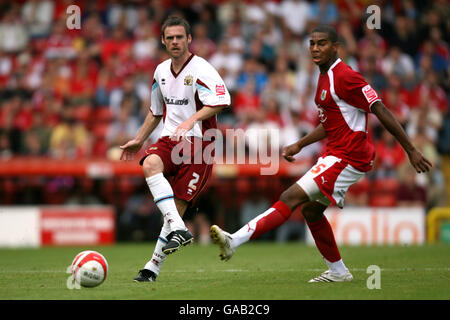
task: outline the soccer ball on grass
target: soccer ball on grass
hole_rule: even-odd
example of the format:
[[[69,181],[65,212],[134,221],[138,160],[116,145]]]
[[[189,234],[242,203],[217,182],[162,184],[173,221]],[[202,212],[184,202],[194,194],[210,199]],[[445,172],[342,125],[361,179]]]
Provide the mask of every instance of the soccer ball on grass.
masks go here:
[[[84,287],[95,287],[103,283],[106,278],[108,271],[108,263],[106,259],[103,255],[98,252],[90,250],[86,250],[81,252],[77,254],[72,263],[71,268],[73,278],[76,283]]]

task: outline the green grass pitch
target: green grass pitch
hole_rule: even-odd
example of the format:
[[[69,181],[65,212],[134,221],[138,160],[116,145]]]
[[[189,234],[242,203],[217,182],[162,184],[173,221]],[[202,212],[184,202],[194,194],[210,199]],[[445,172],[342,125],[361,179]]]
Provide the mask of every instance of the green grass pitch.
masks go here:
[[[353,247],[349,246],[340,248],[344,261],[354,276],[354,281],[349,283],[325,283],[311,284],[307,281],[325,270],[325,265],[315,247],[296,243],[279,244],[268,242],[246,243],[238,249],[232,259],[227,262],[219,261],[217,245],[195,245],[183,248],[167,258],[160,275],[155,283],[134,283],[132,279],[147,261],[153,251],[154,243],[136,244],[121,244],[99,247],[46,247],[38,249],[0,249],[0,300],[32,300],[36,299],[53,300],[84,300],[88,299],[103,300],[231,300],[279,300],[354,299],[396,300],[425,299],[450,300],[450,245]],[[108,259],[109,273],[105,283],[95,288],[67,289],[65,270],[77,253],[87,249],[98,250]],[[367,280],[371,275],[366,272],[369,265],[378,265],[381,269],[381,289],[367,289]]]

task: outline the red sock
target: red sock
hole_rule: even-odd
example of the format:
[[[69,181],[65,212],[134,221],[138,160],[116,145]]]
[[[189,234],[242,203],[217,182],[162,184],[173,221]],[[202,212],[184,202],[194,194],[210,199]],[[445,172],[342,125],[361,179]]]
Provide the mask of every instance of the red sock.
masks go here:
[[[339,251],[337,247],[334,235],[331,226],[328,221],[324,215],[323,219],[313,222],[306,222],[309,228],[315,241],[317,248],[324,258],[331,262],[335,262],[341,259]]]
[[[267,232],[278,227],[282,224],[289,218],[292,213],[290,209],[284,202],[278,201],[271,208],[276,209],[271,212],[257,221],[255,230],[249,239],[254,239]]]

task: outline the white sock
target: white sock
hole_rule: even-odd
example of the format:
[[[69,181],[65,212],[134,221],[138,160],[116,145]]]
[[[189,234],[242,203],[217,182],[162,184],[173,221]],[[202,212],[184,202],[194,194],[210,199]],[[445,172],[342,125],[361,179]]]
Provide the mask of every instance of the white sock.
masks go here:
[[[275,210],[275,208],[269,208],[269,209],[254,218],[245,225],[242,227],[237,231],[231,235],[232,239],[232,244],[233,248],[235,248],[246,242],[248,242],[255,231],[257,222],[262,218],[263,218]]]
[[[343,274],[347,272],[348,270],[343,262],[343,260],[341,259],[335,262],[331,262],[324,258],[324,259],[330,270],[334,273]]]
[[[156,244],[152,257],[146,264],[144,268],[152,271],[157,275],[158,275],[163,264],[167,256],[162,252],[162,248],[167,242],[167,236],[171,231],[169,226],[165,221],[162,228],[162,229],[158,238]]]
[[[171,186],[167,180],[162,173],[160,173],[149,177],[145,179],[153,196],[155,203],[163,215],[164,221],[168,223],[171,231],[180,230],[186,230],[186,227],[181,217],[178,212],[175,204],[173,190]]]

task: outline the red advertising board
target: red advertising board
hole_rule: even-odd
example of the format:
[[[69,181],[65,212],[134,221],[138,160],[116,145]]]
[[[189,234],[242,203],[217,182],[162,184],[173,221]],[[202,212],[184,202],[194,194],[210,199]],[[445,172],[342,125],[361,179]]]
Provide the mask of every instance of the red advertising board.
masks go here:
[[[115,240],[115,223],[114,212],[112,208],[104,207],[79,207],[69,208],[71,207],[48,208],[42,207],[40,218],[41,245],[85,245],[112,244]]]

